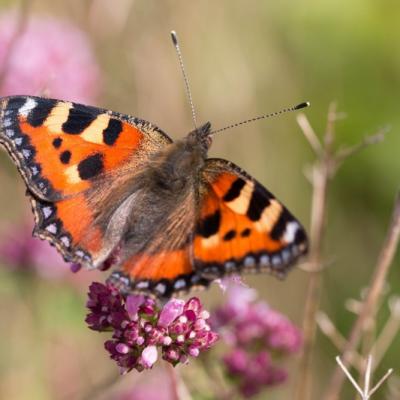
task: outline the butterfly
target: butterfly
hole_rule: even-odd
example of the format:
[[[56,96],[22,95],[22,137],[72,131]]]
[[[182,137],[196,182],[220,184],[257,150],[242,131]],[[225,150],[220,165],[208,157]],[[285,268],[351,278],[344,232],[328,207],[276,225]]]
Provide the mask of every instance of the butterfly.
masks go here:
[[[162,298],[200,286],[207,286],[214,280],[230,274],[267,270],[282,278],[296,259],[307,252],[307,236],[302,226],[280,201],[251,176],[230,161],[207,157],[212,134],[209,121],[188,134],[184,139],[173,142],[167,134],[147,121],[107,110],[60,100],[30,96],[12,96],[0,99],[0,143],[10,154],[25,182],[35,219],[34,235],[46,240],[56,247],[67,262],[78,263],[89,269],[98,268],[113,264],[114,268],[109,280],[123,292],[146,292]]]

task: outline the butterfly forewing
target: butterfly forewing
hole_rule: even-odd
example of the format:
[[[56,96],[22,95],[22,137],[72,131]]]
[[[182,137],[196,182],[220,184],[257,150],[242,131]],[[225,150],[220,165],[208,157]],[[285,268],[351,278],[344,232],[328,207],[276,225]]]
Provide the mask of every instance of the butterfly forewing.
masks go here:
[[[172,142],[170,138],[159,129],[146,121],[101,109],[59,100],[28,96],[15,96],[1,99],[0,108],[0,142],[10,153],[27,185],[36,221],[34,233],[56,245],[68,261],[80,262],[89,267],[96,266],[97,255],[101,253],[104,259],[104,237],[106,225],[102,216],[112,214],[113,207],[120,204],[107,204],[117,183],[120,187],[135,174],[151,155]],[[110,251],[113,244],[109,244],[107,251]],[[104,201],[94,201],[95,197]],[[121,195],[120,202],[126,199]],[[104,221],[98,225],[96,221]]]

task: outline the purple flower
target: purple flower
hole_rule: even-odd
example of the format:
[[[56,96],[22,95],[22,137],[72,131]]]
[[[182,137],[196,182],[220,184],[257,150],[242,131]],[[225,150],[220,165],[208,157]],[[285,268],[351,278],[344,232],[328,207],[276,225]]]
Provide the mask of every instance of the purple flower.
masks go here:
[[[18,33],[18,17],[16,12],[6,12],[0,16],[0,65],[5,74],[0,89],[1,96],[23,94],[39,95],[44,92],[52,97],[82,102],[93,102],[99,93],[100,79],[100,72],[88,40],[84,33],[69,23],[54,18],[39,16],[29,17],[22,30]]]
[[[234,283],[227,286],[227,302],[214,312],[212,325],[229,346],[228,353],[222,358],[228,376],[243,396],[247,398],[254,396],[265,388],[284,382],[287,378],[287,373],[283,368],[277,365],[284,357],[296,352],[300,349],[302,342],[300,331],[283,315],[272,309],[264,302],[255,300],[255,291]]]
[[[218,339],[218,335],[212,331],[208,323],[209,313],[203,309],[200,301],[196,298],[189,299],[186,303],[182,300],[172,299],[161,309],[153,299],[139,295],[130,295],[125,299],[115,288],[99,283],[92,283],[89,289],[87,305],[90,311],[86,318],[89,328],[98,331],[112,331],[112,339],[105,341],[105,347],[120,368],[122,374],[134,369],[141,371],[152,367],[158,358],[158,348],[161,352],[162,358],[173,365],[187,362],[189,356],[196,357],[203,351],[210,348]]]
[[[124,323],[124,318],[129,316],[126,311],[123,303],[123,299],[119,292],[105,286],[100,283],[93,282],[90,287],[86,306],[90,309],[91,313],[87,314],[86,321],[90,329],[98,331],[103,331],[110,330],[114,327],[118,327]]]

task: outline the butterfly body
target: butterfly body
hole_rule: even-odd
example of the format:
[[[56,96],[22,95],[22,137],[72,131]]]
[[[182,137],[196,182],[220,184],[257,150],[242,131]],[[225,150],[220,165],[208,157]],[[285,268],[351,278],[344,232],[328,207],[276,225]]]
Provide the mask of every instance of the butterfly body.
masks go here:
[[[150,243],[155,241],[158,233],[163,231],[169,223],[168,216],[176,216],[177,224],[181,222],[179,234],[175,233],[175,241],[164,241],[163,249],[173,250],[182,246],[194,228],[199,199],[198,189],[200,185],[201,175],[201,170],[205,163],[208,147],[203,138],[210,132],[210,124],[206,123],[200,128],[190,133],[183,139],[169,144],[149,158],[143,165],[140,172],[136,170],[133,174],[126,173],[127,183],[117,182],[112,190],[106,190],[101,186],[94,185],[87,195],[88,202],[96,209],[101,208],[98,199],[107,205],[109,212],[105,215],[100,215],[96,222],[100,226],[110,244],[104,256],[99,258],[96,266],[100,267],[112,249],[120,248],[119,258],[124,260],[135,254],[139,253]],[[105,192],[110,195],[104,199]],[[159,246],[153,250],[159,252]]]
[[[307,239],[303,227],[278,200],[253,178],[228,160],[206,158],[211,141],[211,124],[207,123],[191,132],[182,140],[174,142],[160,129],[143,120],[106,110],[58,100],[29,96],[13,96],[0,100],[0,142],[10,154],[25,181],[35,217],[34,234],[56,246],[67,261],[79,263],[88,268],[100,268],[112,262],[114,269],[109,279],[123,291],[142,291],[166,298],[176,292],[186,291],[195,286],[206,286],[212,281],[227,274],[267,270],[280,277],[284,275],[288,269],[307,249]]]
[[[211,123],[207,123],[190,133],[183,139],[172,143],[152,157],[148,164],[145,172],[145,176],[148,180],[147,185],[154,185],[156,191],[169,191],[175,193],[178,191],[193,189],[200,177],[199,172],[204,165],[207,157],[208,143],[206,139],[211,127]]]

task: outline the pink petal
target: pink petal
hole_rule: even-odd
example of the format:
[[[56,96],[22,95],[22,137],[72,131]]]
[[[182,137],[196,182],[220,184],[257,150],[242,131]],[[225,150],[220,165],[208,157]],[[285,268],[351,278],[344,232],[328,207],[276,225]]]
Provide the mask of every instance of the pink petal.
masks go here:
[[[184,309],[186,312],[189,311],[189,310],[194,312],[196,316],[202,311],[202,306],[200,301],[197,297],[193,297],[189,299],[185,305]]]
[[[158,326],[165,327],[165,328],[169,326],[176,318],[182,314],[184,307],[185,303],[183,300],[177,299],[172,299],[166,303],[161,312],[160,315],[158,322]]]
[[[137,319],[139,307],[143,304],[145,299],[143,295],[129,295],[126,300],[126,306],[125,304],[126,312],[127,310],[129,316],[132,320],[136,320]]]
[[[146,368],[151,368],[153,364],[157,361],[158,355],[158,354],[156,346],[152,345],[151,346],[147,346],[142,352],[141,359],[142,361],[142,365]]]

